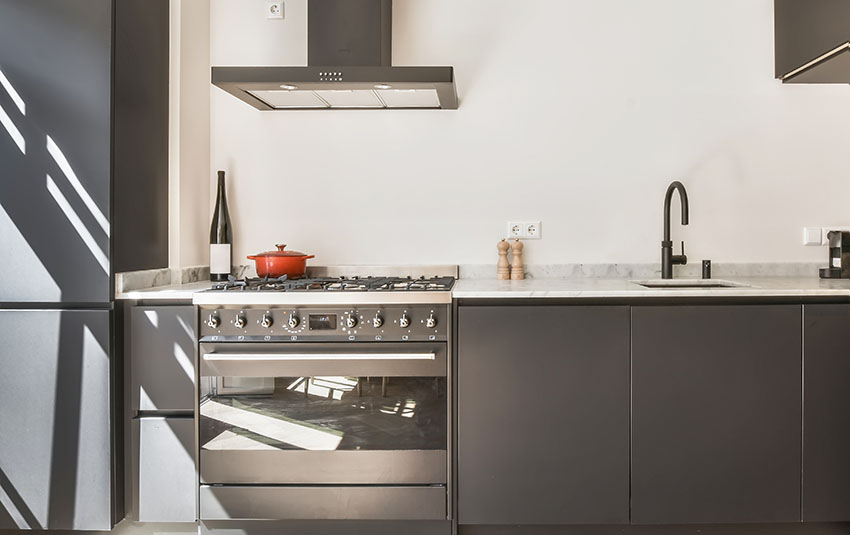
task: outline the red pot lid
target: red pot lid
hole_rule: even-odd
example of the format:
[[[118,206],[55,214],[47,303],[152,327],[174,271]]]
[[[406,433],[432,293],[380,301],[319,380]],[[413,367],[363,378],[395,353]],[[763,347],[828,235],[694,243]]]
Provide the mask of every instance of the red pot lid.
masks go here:
[[[266,257],[290,257],[313,258],[313,255],[308,255],[304,253],[296,251],[284,251],[286,245],[276,245],[278,251],[269,251],[247,257],[250,259]]]

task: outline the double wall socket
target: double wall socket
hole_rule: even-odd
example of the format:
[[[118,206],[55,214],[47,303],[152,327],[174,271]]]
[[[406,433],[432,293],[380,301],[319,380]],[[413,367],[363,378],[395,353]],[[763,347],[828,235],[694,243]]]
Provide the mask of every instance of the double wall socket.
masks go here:
[[[507,238],[516,238],[530,240],[541,239],[542,233],[541,221],[509,221],[507,224]]]

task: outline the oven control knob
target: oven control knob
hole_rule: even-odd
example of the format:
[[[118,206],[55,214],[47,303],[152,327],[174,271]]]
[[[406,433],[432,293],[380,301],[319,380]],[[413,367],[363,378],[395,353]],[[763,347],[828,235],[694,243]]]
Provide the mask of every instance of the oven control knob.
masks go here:
[[[410,319],[405,312],[402,316],[399,320],[399,326],[402,328],[408,328],[410,325]]]
[[[234,322],[234,326],[238,329],[243,329],[246,325],[246,320],[245,316],[241,315],[239,315],[235,318]]]
[[[272,317],[270,314],[264,314],[261,319],[260,325],[265,328],[269,328],[271,327],[273,322]]]
[[[437,319],[432,312],[427,319],[426,318],[425,324],[427,328],[435,328],[437,324]]]
[[[206,323],[209,327],[214,329],[218,327],[220,323],[220,320],[218,316],[211,313]]]
[[[290,329],[294,329],[297,328],[300,322],[298,317],[295,313],[291,313],[288,320],[288,325]]]
[[[346,317],[346,325],[349,329],[353,328],[357,326],[358,322],[357,318],[354,315],[350,314]]]
[[[373,318],[372,323],[375,328],[380,328],[383,324],[384,320],[383,319],[380,315],[376,313],[375,317]]]

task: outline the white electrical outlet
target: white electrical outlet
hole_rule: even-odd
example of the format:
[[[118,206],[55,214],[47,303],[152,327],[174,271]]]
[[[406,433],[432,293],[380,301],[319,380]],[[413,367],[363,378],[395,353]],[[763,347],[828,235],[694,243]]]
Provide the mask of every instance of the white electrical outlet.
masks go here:
[[[531,240],[540,239],[542,234],[540,221],[509,221],[507,224],[507,237],[512,239],[515,238]]]
[[[510,222],[510,220],[507,224],[507,238],[524,238],[523,234],[524,228],[522,222]]]
[[[533,221],[531,222],[526,222],[524,227],[526,239],[542,239],[542,230],[540,221]]]
[[[279,1],[277,2],[267,2],[266,17],[268,19],[284,19],[284,1]]]

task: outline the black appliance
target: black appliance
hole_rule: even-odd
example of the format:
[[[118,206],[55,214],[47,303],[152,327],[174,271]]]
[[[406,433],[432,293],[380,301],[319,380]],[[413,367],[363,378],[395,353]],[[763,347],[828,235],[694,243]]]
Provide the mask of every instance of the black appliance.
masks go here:
[[[829,249],[829,267],[819,269],[821,279],[850,279],[850,232],[842,231],[831,231],[827,234]]]

